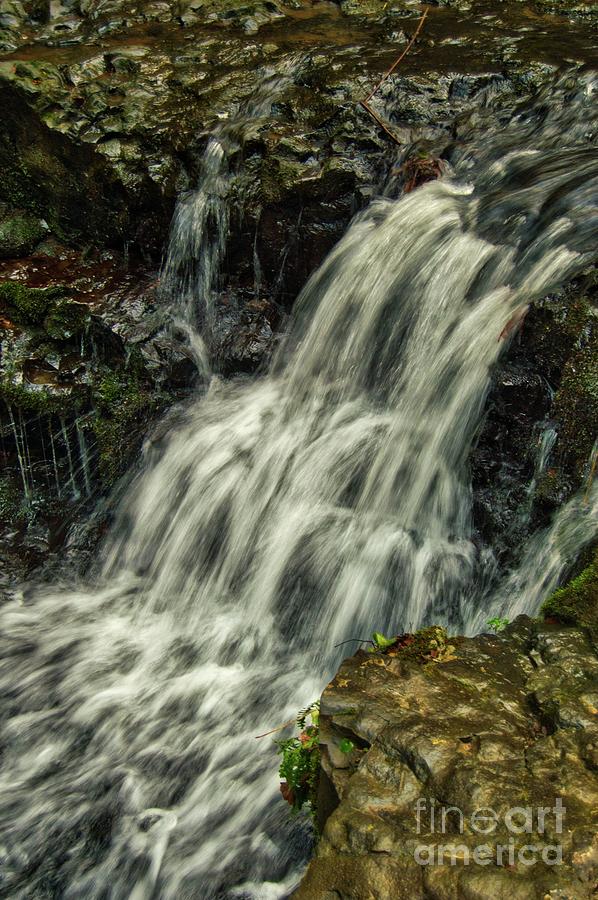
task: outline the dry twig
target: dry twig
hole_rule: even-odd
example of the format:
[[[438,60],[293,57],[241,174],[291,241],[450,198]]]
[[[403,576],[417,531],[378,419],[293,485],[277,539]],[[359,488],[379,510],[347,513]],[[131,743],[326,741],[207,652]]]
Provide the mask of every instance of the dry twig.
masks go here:
[[[360,101],[361,105],[370,115],[397,144],[401,144],[399,140],[389,127],[370,105],[369,102],[379,89],[395,70],[407,54],[415,42],[420,32],[429,10],[425,9],[414,33],[407,45],[398,58],[382,77],[365,99]]]
[[[292,719],[267,732],[254,737],[256,739],[260,739],[280,731],[289,726],[295,724],[296,719]]]

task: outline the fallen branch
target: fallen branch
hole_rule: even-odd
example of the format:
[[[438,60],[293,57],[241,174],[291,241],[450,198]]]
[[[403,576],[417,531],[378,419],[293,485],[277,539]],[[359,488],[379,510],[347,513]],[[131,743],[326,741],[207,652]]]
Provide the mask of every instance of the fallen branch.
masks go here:
[[[343,641],[334,645],[334,648],[337,648],[346,644],[355,642],[362,643],[373,643],[372,639],[350,639]]]
[[[400,141],[387,125],[375,111],[371,108],[366,100],[361,100],[360,104],[391,138],[394,142],[400,145]]]
[[[413,35],[405,48],[393,65],[390,67],[370,93],[365,99],[365,103],[369,102],[382,85],[390,76],[398,66],[403,59],[407,54],[415,42],[422,28],[429,10],[425,9],[420,19]]]
[[[263,734],[256,736],[255,735],[255,739],[260,739],[270,735],[278,732],[291,725],[295,725],[296,719],[292,719]]]
[[[414,33],[407,45],[398,58],[393,64],[385,73],[366,98],[360,101],[361,105],[394,142],[400,145],[400,141],[392,131],[389,126],[373,109],[369,104],[369,102],[380,88],[395,70],[407,54],[415,42],[422,28],[424,22],[428,13],[428,9],[425,9]]]

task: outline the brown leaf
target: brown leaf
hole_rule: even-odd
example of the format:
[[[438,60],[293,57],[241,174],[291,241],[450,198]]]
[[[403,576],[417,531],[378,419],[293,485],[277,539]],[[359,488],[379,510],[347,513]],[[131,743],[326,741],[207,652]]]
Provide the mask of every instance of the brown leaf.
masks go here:
[[[280,783],[280,791],[283,798],[289,805],[293,806],[295,801],[295,796],[293,791],[286,781]]]

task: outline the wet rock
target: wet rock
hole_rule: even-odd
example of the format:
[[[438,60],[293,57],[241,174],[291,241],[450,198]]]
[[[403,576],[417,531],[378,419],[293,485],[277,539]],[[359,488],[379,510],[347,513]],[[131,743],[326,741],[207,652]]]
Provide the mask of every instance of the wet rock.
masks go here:
[[[579,18],[595,23],[598,19],[598,4],[591,2],[576,2],[576,0],[536,0],[536,5],[540,12],[552,13],[573,18]]]
[[[357,104],[396,56],[417,23],[417,11],[372,0],[342,3],[340,8],[321,3],[295,16],[294,4],[232,0],[142,3],[100,2],[64,3],[44,26],[45,6],[41,0],[24,5],[11,0],[4,13],[5,31],[16,44],[38,41],[35,52],[17,53],[0,63],[0,101],[5,114],[0,160],[5,176],[0,191],[7,200],[46,219],[58,238],[121,246],[125,241],[158,259],[179,190],[193,185],[200,141],[219,118],[230,117],[253,92],[266,67],[281,72],[296,67],[296,76],[267,116],[268,124],[244,149],[246,158],[256,149],[255,177],[264,189],[259,202],[274,206],[291,194],[300,210],[306,203],[319,204],[318,215],[325,221],[332,191],[341,191],[345,220],[356,210],[344,195],[369,190],[380,174],[380,157],[393,151],[386,137]],[[374,100],[404,142],[448,133],[450,119],[488,91],[521,89],[521,80],[552,56],[560,62],[562,33],[547,28],[541,42],[522,49],[519,38],[526,23],[517,4],[507,4],[492,29],[483,17],[472,16],[467,35],[457,15],[430,16],[423,36],[410,53],[408,66],[385,84]],[[454,54],[449,47],[470,41],[475,48],[475,61]],[[496,50],[512,39],[507,72]],[[585,37],[580,27],[579,48],[572,35],[571,52],[583,58]],[[254,222],[258,215],[256,196],[245,211]],[[356,15],[361,20],[359,33],[346,23]],[[255,30],[268,33],[254,42]],[[276,257],[286,253],[279,240]],[[313,31],[321,28],[321,38],[314,41]],[[289,218],[279,224],[289,231]]]
[[[480,539],[492,547],[504,561],[513,560],[531,529],[547,524],[556,509],[587,482],[593,462],[593,447],[598,432],[596,350],[598,296],[594,266],[561,290],[534,302],[497,369],[486,407],[485,420],[471,457],[474,492],[474,517]]]
[[[47,23],[50,17],[50,0],[26,0],[23,4],[25,11],[30,19],[36,22]]]
[[[382,900],[469,897],[538,897],[558,895],[589,899],[597,873],[595,852],[597,784],[589,750],[598,736],[594,698],[598,683],[598,659],[595,648],[581,630],[538,624],[522,616],[501,635],[456,639],[453,658],[424,662],[396,655],[358,653],[344,662],[322,697],[320,719],[322,751],[322,789],[332,792],[315,857],[294,897],[298,900],[336,896]],[[349,755],[338,750],[342,740],[351,739],[355,748]],[[534,866],[526,862],[526,845],[534,845]],[[513,846],[512,859],[496,848]],[[444,864],[438,864],[439,846],[445,847]],[[562,851],[562,865],[549,865]],[[539,807],[547,808],[541,823],[537,816]]]
[[[265,299],[253,300],[239,303],[238,299],[228,298],[228,302],[220,308],[215,332],[211,341],[211,348],[216,367],[220,373],[228,376],[243,373],[250,373],[265,369],[270,361],[276,345],[275,334],[279,329],[284,318],[283,310]]]
[[[44,221],[24,213],[16,213],[0,219],[0,258],[7,258],[25,256],[31,253],[40,242],[46,237],[48,229]]]
[[[148,276],[121,269],[110,256],[87,260],[59,246],[54,257],[37,256],[27,261],[3,263],[10,280],[0,283],[0,430],[2,441],[3,477],[0,481],[0,551],[7,554],[8,566],[24,575],[61,549],[72,526],[96,504],[98,497],[132,464],[149,428],[167,404],[185,395],[197,376],[193,361],[164,335],[164,315],[150,327],[140,328],[139,322],[150,323],[154,297]],[[36,528],[48,531],[47,541],[29,540]],[[69,287],[55,281],[62,276],[71,283]],[[89,537],[80,558],[87,558]],[[23,278],[41,286],[30,287]]]

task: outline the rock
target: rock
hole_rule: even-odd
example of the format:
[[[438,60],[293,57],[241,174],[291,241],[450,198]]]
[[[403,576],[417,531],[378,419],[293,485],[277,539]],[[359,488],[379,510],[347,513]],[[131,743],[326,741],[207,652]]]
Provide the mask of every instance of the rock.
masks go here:
[[[556,590],[543,604],[542,611],[547,618],[554,618],[561,622],[577,625],[588,630],[594,641],[598,641],[598,547],[586,554],[586,559],[582,561],[581,571],[566,585]]]
[[[25,0],[23,6],[29,18],[40,23],[47,23],[50,17],[50,0]]]
[[[419,661],[397,650],[394,655],[358,653],[344,662],[322,696],[320,718],[322,756],[320,795],[329,801],[321,816],[323,829],[316,853],[294,897],[298,900],[321,900],[325,897],[386,900],[428,898],[549,897],[590,898],[598,870],[598,787],[592,753],[598,739],[598,654],[583,630],[538,623],[522,616],[500,635],[453,639],[454,653],[443,661]],[[341,740],[349,738],[356,748],[348,755],[337,750]],[[440,846],[445,847],[444,864],[437,864]],[[550,865],[562,852],[562,865]]]
[[[44,222],[31,215],[22,213],[16,213],[0,221],[0,258],[7,258],[25,256],[31,253],[40,242],[46,237],[48,229]]]
[[[0,553],[7,552],[11,569],[26,574],[62,548],[74,516],[85,517],[98,498],[133,462],[148,429],[165,406],[188,391],[196,376],[194,362],[163,339],[159,354],[151,347],[164,323],[163,315],[150,326],[154,297],[147,275],[124,271],[108,256],[88,260],[63,248],[55,257],[37,256],[27,264],[5,264],[6,270],[47,286],[34,288],[16,279],[0,283],[0,430],[2,434],[3,476],[0,480]],[[26,525],[32,534],[49,533],[46,542],[23,536]],[[70,276],[70,288],[55,281],[57,274]]]
[[[63,286],[57,285],[46,289],[30,288],[18,282],[5,282],[0,284],[0,308],[8,320],[20,326],[40,326],[45,318],[53,313],[57,304],[65,298],[67,291]]]
[[[4,176],[0,191],[6,200],[46,219],[58,239],[121,247],[125,243],[158,260],[177,195],[196,181],[201,142],[217,121],[232,117],[268,71],[291,76],[243,149],[246,161],[251,157],[255,182],[262,184],[263,198],[254,192],[244,212],[252,225],[258,217],[258,206],[266,204],[282,235],[288,234],[302,209],[307,217],[326,223],[331,216],[333,232],[341,215],[345,224],[381,174],[381,162],[393,146],[357,104],[393,60],[418,21],[416,10],[375,0],[344,0],[339,8],[317,4],[293,18],[293,3],[231,0],[136,2],[90,0],[63,3],[46,24],[46,0],[30,0],[25,4],[11,1],[3,7],[3,29],[10,48],[37,42],[40,52],[21,51],[0,63],[0,100],[4,116],[0,161]],[[466,40],[457,11],[450,5],[441,18],[429,18],[418,44],[410,51],[409,64],[385,84],[374,100],[404,141],[450,137],[452,119],[493,91],[520,91],[538,67],[550,72],[550,57],[560,62],[563,26],[546,24],[541,47],[527,41],[528,22],[517,3],[508,3],[495,14],[496,29],[482,16],[472,15]],[[284,293],[290,300],[310,272],[285,264]],[[583,26],[568,25],[579,59],[584,59]],[[279,237],[270,257],[278,275],[281,257],[292,258]],[[476,60],[470,64],[468,53],[444,49],[472,44]],[[280,208],[292,194],[294,202],[287,215]],[[269,29],[263,40],[251,39],[256,30]],[[357,15],[360,29],[346,25]],[[321,40],[311,37],[321,25]],[[303,257],[314,259],[311,246]]]
[[[590,474],[593,447],[598,429],[598,373],[596,369],[598,324],[598,297],[597,268],[592,266],[562,289],[533,303],[519,331],[497,369],[486,407],[485,421],[471,455],[474,495],[474,518],[480,540],[493,548],[502,561],[515,559],[531,530],[547,523],[555,510],[583,485]]]
[[[579,18],[595,23],[598,18],[598,3],[584,0],[577,2],[577,0],[536,0],[536,5],[541,13],[552,13],[573,18]]]

